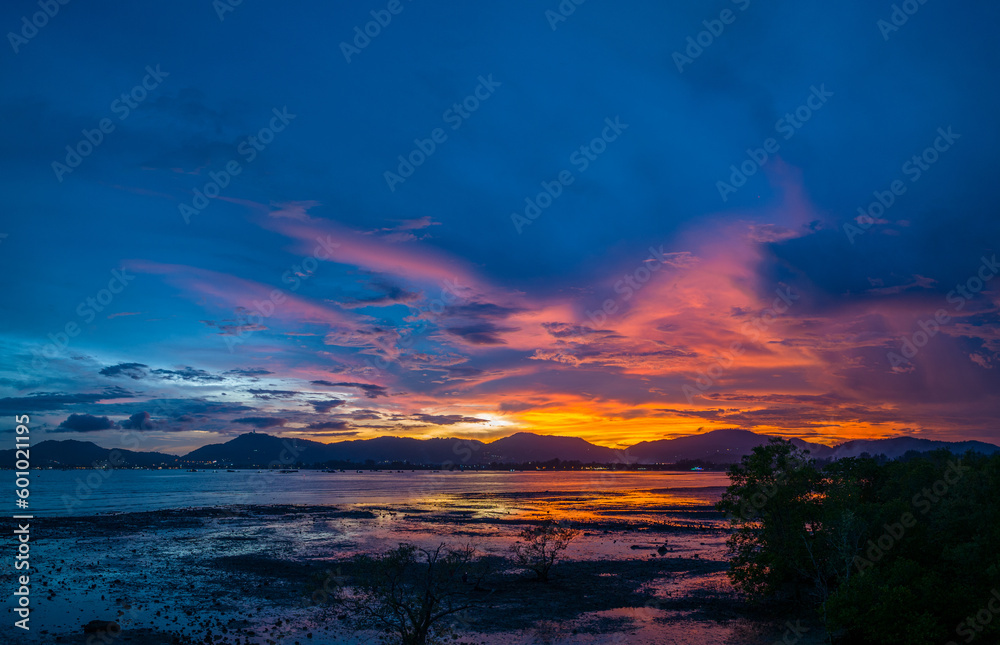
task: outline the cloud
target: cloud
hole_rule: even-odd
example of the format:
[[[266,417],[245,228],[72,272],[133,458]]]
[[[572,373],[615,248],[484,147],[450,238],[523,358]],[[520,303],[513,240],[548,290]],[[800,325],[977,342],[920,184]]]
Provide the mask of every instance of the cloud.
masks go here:
[[[251,377],[268,375],[273,374],[273,372],[262,368],[241,368],[239,369],[232,369],[225,372],[222,374],[229,376],[242,376]]]
[[[490,420],[473,417],[460,415],[443,415],[421,414],[414,414],[409,417],[410,419],[421,422],[433,425],[452,425],[462,423],[488,423]]]
[[[123,429],[140,430],[153,430],[160,424],[152,420],[148,412],[142,411],[132,415],[126,420],[119,422],[119,427]]]
[[[137,380],[144,378],[148,375],[148,366],[141,363],[121,363],[106,367],[100,370],[100,374],[109,377],[117,377],[122,376]]]
[[[389,396],[388,388],[379,385],[351,382],[332,382],[324,380],[315,380],[310,382],[315,385],[319,385],[329,387],[341,387],[356,388],[361,390],[366,398],[375,399]]]
[[[88,414],[72,414],[55,429],[55,432],[92,432],[113,429],[116,427],[114,422],[107,417],[99,417]]]
[[[307,201],[293,201],[285,203],[279,205],[278,209],[270,211],[268,215],[273,218],[286,219],[302,221],[310,221],[311,219],[308,214],[308,210],[319,206],[319,202],[306,200]]]
[[[464,340],[473,345],[503,345],[508,343],[499,335],[503,333],[520,331],[518,327],[503,327],[487,321],[461,326],[446,327],[445,331],[450,334]]]
[[[211,374],[203,370],[185,366],[175,370],[161,369],[150,369],[148,365],[142,363],[131,362],[127,363],[121,363],[103,368],[99,373],[104,376],[115,378],[120,377],[127,377],[137,381],[152,376],[167,380],[180,380],[204,382],[213,382],[225,380],[220,376]]]
[[[349,427],[348,422],[344,421],[320,421],[309,424],[307,428],[311,430],[341,430]],[[350,433],[355,435],[356,433]]]
[[[343,298],[336,301],[339,306],[346,308],[356,308],[372,306],[388,306],[398,304],[405,304],[414,302],[420,298],[419,293],[397,285],[393,285],[381,280],[370,283],[369,289],[376,291],[378,295],[354,298]]]
[[[105,393],[71,394],[55,393],[34,393],[24,397],[8,397],[0,399],[0,412],[11,412],[19,414],[63,409],[71,405],[96,403],[105,400],[119,398],[129,398],[133,396],[129,391],[119,388],[107,388]]]
[[[380,228],[373,232],[379,233],[388,232],[395,232],[417,230],[423,229],[432,226],[439,226],[440,222],[433,221],[430,216],[425,216],[420,218],[399,220],[397,225],[390,227]]]
[[[181,379],[179,380],[202,382],[216,382],[224,380],[221,376],[211,374],[207,371],[190,367],[183,367],[177,370],[157,369],[151,371],[151,374],[157,375],[164,379],[170,380]]]
[[[310,433],[310,437],[340,437],[355,436],[361,433],[358,431],[334,431],[330,432],[322,432]]]
[[[267,389],[248,389],[247,392],[253,395],[254,398],[264,400],[287,399],[296,397],[300,395],[299,392],[287,390]]]
[[[233,419],[233,422],[236,423],[253,426],[257,428],[264,428],[277,427],[285,425],[286,421],[285,419],[270,417],[244,417]]]
[[[234,311],[244,311],[249,317],[257,311],[255,303],[266,303],[270,306],[268,320],[299,325],[306,323],[323,324],[331,326],[348,326],[356,324],[366,318],[348,314],[282,290],[281,302],[272,301],[275,290],[273,286],[237,277],[229,274],[185,265],[165,264],[141,260],[130,260],[123,263],[126,269],[146,274],[161,275],[165,281],[181,289],[186,296],[199,303],[210,304],[215,308],[227,307]],[[310,249],[317,245],[314,237]]]
[[[310,401],[310,403],[318,413],[325,413],[332,409],[343,405],[345,401],[338,399],[329,399],[331,400],[319,401]]]
[[[350,412],[339,414],[337,416],[351,419],[356,421],[369,420],[380,420],[384,417],[381,413],[375,410],[367,409],[361,409]]]

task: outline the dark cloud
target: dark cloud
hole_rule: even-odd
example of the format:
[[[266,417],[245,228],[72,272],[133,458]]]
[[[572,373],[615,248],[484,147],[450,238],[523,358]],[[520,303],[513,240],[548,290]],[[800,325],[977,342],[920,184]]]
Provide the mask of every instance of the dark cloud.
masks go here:
[[[173,380],[178,379],[187,381],[204,382],[213,382],[222,381],[223,377],[211,374],[206,371],[189,367],[183,367],[178,370],[155,369],[151,373],[168,380]]]
[[[359,434],[359,431],[334,431],[330,432],[322,432],[310,433],[310,437],[342,437],[355,436]]]
[[[283,399],[293,398],[299,395],[301,393],[287,390],[265,389],[248,389],[247,392],[253,395],[255,398],[264,400]]]
[[[542,327],[554,337],[559,338],[586,337],[591,336],[602,336],[610,338],[623,338],[611,330],[596,330],[585,325],[581,325],[557,322],[542,323]]]
[[[325,413],[332,409],[343,405],[345,401],[338,399],[329,399],[331,400],[319,401],[310,401],[310,403],[318,413]]]
[[[226,336],[240,336],[251,332],[264,331],[268,329],[265,325],[258,323],[249,323],[246,319],[246,314],[251,313],[243,308],[238,308],[236,311],[244,316],[240,319],[226,319],[221,321],[205,320],[198,321],[209,327],[220,330],[216,333]]]
[[[367,409],[363,409],[337,415],[339,417],[347,418],[358,421],[363,420],[379,420],[383,418],[382,414],[375,410]]]
[[[71,394],[55,393],[34,393],[24,397],[8,397],[0,399],[0,412],[25,413],[64,409],[69,406],[79,404],[91,404],[108,399],[133,397],[132,393],[121,388],[107,388],[104,393]]]
[[[118,377],[122,376],[137,380],[141,379],[148,376],[148,366],[140,363],[121,363],[106,367],[100,370],[100,374],[109,377]]]
[[[153,375],[169,380],[179,379],[181,380],[207,382],[224,380],[221,376],[211,374],[203,370],[186,367],[176,370],[158,369],[150,370],[148,365],[134,362],[130,363],[121,363],[100,369],[100,374],[109,377],[126,377],[137,380]]]
[[[55,432],[92,432],[113,429],[116,427],[114,422],[107,417],[99,417],[88,414],[71,414],[68,418],[61,423],[55,430]]]
[[[494,303],[482,302],[467,303],[452,305],[447,307],[442,315],[449,317],[458,317],[474,319],[492,318],[497,319],[505,319],[512,315],[525,312],[526,308],[518,307],[502,306]]]
[[[244,417],[233,419],[233,422],[236,423],[253,426],[257,428],[266,428],[282,426],[286,423],[285,419],[270,417]]]
[[[413,420],[433,425],[452,425],[460,423],[488,423],[488,420],[479,418],[460,415],[441,415],[419,414],[415,414],[408,417]]]
[[[225,372],[222,374],[229,376],[240,376],[251,377],[269,375],[274,373],[270,371],[260,368],[244,368],[242,369],[232,369]]]
[[[132,415],[126,420],[119,423],[119,427],[123,429],[140,430],[154,430],[159,424],[153,421],[148,412],[142,411]]]
[[[320,421],[307,425],[308,429],[315,430],[341,430],[350,427],[348,423],[344,421]]]
[[[379,294],[368,297],[344,298],[337,301],[338,305],[345,308],[356,308],[370,306],[386,306],[413,302],[419,299],[420,294],[397,285],[390,284],[380,281],[369,284],[369,288]]]
[[[487,321],[482,322],[460,326],[445,327],[445,331],[454,336],[457,336],[474,345],[502,345],[507,343],[499,334],[509,332],[520,331],[517,327],[502,327]]]
[[[388,388],[379,385],[350,382],[332,382],[324,380],[313,380],[311,384],[329,387],[341,387],[356,388],[361,390],[366,398],[375,399],[381,397],[385,397],[389,396],[388,392]]]

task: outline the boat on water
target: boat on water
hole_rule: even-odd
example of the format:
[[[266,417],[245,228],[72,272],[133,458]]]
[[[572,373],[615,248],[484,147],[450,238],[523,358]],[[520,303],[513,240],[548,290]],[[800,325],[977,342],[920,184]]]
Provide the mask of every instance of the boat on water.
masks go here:
[[[300,471],[296,470],[280,470],[279,473],[283,474],[296,473]]]
[[[228,468],[226,472],[233,473],[238,472],[235,470],[229,469]]]
[[[185,472],[198,472],[197,469],[190,469]]]

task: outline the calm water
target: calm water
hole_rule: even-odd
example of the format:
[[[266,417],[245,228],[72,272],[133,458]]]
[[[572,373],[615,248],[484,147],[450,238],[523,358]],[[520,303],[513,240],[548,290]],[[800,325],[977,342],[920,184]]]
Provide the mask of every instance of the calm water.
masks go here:
[[[645,504],[688,506],[714,503],[729,481],[724,473],[657,472],[615,473],[599,471],[561,472],[524,472],[436,473],[428,471],[341,473],[306,471],[285,474],[251,471],[205,471],[193,473],[175,470],[161,471],[114,470],[106,471],[75,470],[67,471],[32,471],[30,508],[15,510],[9,501],[11,512],[66,516],[236,504],[448,504],[455,500],[521,498],[553,493],[563,499],[578,495],[581,502],[628,504],[631,498],[641,498]],[[1,471],[9,478],[12,489],[14,475],[12,471]]]

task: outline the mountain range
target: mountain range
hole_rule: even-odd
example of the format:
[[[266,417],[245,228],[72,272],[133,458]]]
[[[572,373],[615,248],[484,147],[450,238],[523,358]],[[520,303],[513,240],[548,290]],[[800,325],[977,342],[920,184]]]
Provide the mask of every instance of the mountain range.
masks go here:
[[[521,432],[489,442],[449,438],[421,439],[391,437],[323,443],[310,440],[284,438],[261,433],[242,434],[225,443],[206,445],[182,456],[163,453],[105,449],[91,442],[72,440],[45,440],[30,448],[32,466],[86,467],[111,460],[114,467],[240,466],[309,465],[335,462],[363,464],[367,461],[375,463],[402,462],[417,465],[478,466],[490,464],[544,462],[554,460],[609,464],[659,464],[698,460],[718,464],[734,463],[769,440],[769,436],[738,429],[721,429],[699,435],[641,442],[621,451],[596,445],[575,437],[549,436]],[[793,442],[818,459],[855,457],[864,453],[897,458],[910,451],[924,452],[944,448],[961,455],[970,450],[985,454],[1000,452],[1000,446],[977,441],[947,442],[908,437],[851,441],[832,447],[793,438]],[[4,467],[15,462],[14,449],[0,451],[0,462]]]

